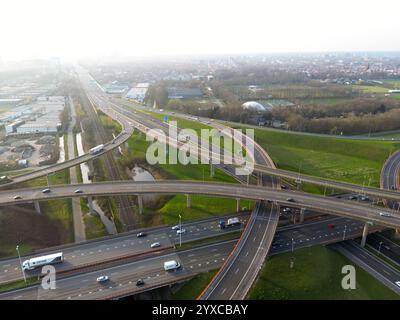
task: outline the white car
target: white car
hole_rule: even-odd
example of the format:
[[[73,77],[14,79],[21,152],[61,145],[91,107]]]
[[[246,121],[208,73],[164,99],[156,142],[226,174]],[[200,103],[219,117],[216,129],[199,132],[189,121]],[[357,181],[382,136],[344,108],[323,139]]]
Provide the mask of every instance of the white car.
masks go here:
[[[176,225],[172,227],[172,230],[179,230],[180,228],[180,226],[178,225]]]
[[[80,189],[77,189],[73,192],[77,194],[78,193],[82,193],[84,192]]]
[[[177,231],[177,235],[182,234],[183,234],[187,231],[184,229],[178,229]]]
[[[48,188],[47,188],[43,190],[42,189],[42,193],[48,193],[52,191]]]
[[[396,281],[395,284],[400,287],[400,281]]]
[[[386,212],[379,212],[379,215],[383,217],[391,217],[392,215],[390,213]]]
[[[14,200],[21,199],[22,199],[22,197],[18,195],[17,195],[13,197]]]
[[[158,242],[153,243],[151,244],[151,248],[156,248],[161,246],[162,245]]]
[[[105,282],[109,280],[109,277],[106,275],[102,275],[104,276],[100,276],[95,280],[100,283],[102,282]]]

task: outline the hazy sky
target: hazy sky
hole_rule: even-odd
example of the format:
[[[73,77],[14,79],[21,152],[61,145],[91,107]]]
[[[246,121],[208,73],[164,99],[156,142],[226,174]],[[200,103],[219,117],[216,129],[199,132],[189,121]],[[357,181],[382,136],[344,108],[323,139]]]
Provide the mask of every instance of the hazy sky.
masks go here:
[[[400,1],[396,0],[252,0],[237,1],[233,0],[124,0],[0,0],[0,57],[4,60],[15,60],[23,58],[58,56],[64,58],[95,57],[118,55],[123,56],[218,53],[328,51],[400,50],[400,25],[399,21]]]

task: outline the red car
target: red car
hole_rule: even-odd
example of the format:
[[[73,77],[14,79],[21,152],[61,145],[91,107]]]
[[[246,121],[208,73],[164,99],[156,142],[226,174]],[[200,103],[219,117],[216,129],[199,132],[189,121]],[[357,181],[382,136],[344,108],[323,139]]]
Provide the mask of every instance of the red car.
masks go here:
[[[335,225],[333,224],[328,224],[328,228],[330,229],[334,229]]]

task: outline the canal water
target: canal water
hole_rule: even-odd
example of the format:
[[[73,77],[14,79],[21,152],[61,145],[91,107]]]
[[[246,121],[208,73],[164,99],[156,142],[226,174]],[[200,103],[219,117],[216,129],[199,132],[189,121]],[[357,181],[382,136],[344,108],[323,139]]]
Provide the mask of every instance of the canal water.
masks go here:
[[[61,136],[59,139],[59,161],[58,159],[57,163],[60,163],[65,161],[65,153],[64,140],[64,136]]]
[[[151,174],[151,173],[141,167],[135,166],[131,171],[131,175],[133,180],[136,181],[155,181],[155,179]],[[144,196],[143,197],[143,201],[145,205],[155,201],[158,197],[154,195],[146,195]]]
[[[115,226],[114,222],[107,217],[102,209],[101,209],[96,200],[94,200],[93,203],[93,208],[99,215],[101,220],[106,228],[107,232],[110,234],[117,234],[116,226]],[[83,183],[91,183],[91,180],[89,178],[89,168],[86,162],[79,165],[82,173],[82,177]],[[77,133],[76,135],[76,139],[78,154],[80,156],[84,154],[85,154],[83,147],[81,133]]]

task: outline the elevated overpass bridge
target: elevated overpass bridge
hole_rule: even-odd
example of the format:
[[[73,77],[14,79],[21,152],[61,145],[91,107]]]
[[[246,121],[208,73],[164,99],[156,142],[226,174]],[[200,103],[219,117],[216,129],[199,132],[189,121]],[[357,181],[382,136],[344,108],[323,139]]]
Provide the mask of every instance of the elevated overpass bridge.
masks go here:
[[[256,191],[254,190],[243,191],[230,189],[229,191],[219,192],[214,189],[205,191],[192,185],[189,189],[181,190],[172,188],[169,192],[159,187],[155,187],[152,192],[144,187],[142,192],[135,187],[129,191],[121,185],[113,195],[122,194],[130,194],[139,195],[147,193],[155,193],[171,194],[182,193],[188,196],[193,195],[205,195],[227,197],[239,199],[252,199],[260,201],[273,201],[301,208],[313,208],[328,213],[336,214],[395,228],[399,227],[398,222],[399,217],[395,211],[391,212],[392,217],[388,218],[382,217],[379,213],[379,209],[368,206],[356,205],[357,208],[346,206],[354,204],[345,203],[347,204],[338,203],[338,199],[330,199],[333,203],[327,205],[323,196],[318,199],[302,198],[300,194],[292,194],[288,197],[295,197],[296,203],[287,200],[288,194],[282,193],[274,194],[268,187],[263,190],[269,194],[256,193],[252,196],[248,193]],[[261,182],[266,182],[273,186],[277,186],[276,180],[264,177],[265,176],[290,179],[304,182],[308,182],[337,189],[346,190],[378,197],[398,200],[400,197],[398,192],[391,190],[382,190],[374,188],[367,188],[351,184],[305,175],[300,175],[296,173],[275,168],[266,153],[259,145],[256,144],[256,155],[261,158],[253,160],[255,161],[254,167],[255,171],[262,174],[261,178]],[[96,104],[106,103],[101,109],[107,114],[120,122],[124,129],[124,131],[117,139],[114,143],[107,144],[105,150],[101,153],[94,155],[87,155],[61,163],[63,164],[48,167],[23,176],[15,177],[13,182],[2,186],[8,186],[42,176],[86,162],[111,150],[127,140],[133,131],[134,127],[130,121],[133,120],[132,114],[113,109],[112,105],[95,95],[91,99],[99,99]],[[62,187],[52,187],[52,193],[47,195],[54,198],[62,197],[110,195],[109,189],[105,195],[103,187],[91,186],[95,189],[88,190],[86,185],[70,186],[82,189],[83,194],[72,194],[71,190],[62,192]],[[49,197],[41,198],[42,194],[37,189],[35,199],[24,193],[24,190],[18,190],[17,192],[23,199],[12,199],[18,203],[47,200]],[[145,132],[153,125],[148,122],[144,123],[136,122],[135,126],[141,131]],[[272,242],[273,233],[269,234],[264,231],[259,240],[262,241]],[[276,217],[277,209],[271,211],[275,213],[273,217],[264,218],[260,221],[267,221],[277,223],[280,214]],[[258,263],[255,269],[251,272],[246,268],[245,274],[256,274],[260,266]],[[254,211],[254,217],[258,216],[261,211],[265,213],[265,209],[258,206],[258,210]],[[235,186],[242,190],[251,187]],[[6,201],[2,202],[0,200],[0,205],[11,203]],[[251,230],[254,223],[245,230]],[[267,255],[268,249],[261,254]],[[109,186],[114,192],[114,187]],[[218,186],[222,188],[226,188],[226,186]],[[205,188],[212,187],[211,186],[204,186]],[[364,214],[359,213],[364,210]],[[237,298],[243,298],[241,295]]]
[[[41,188],[35,188],[0,191],[0,206],[14,205],[36,201],[44,201],[63,198],[98,196],[105,197],[119,195],[173,194],[196,195],[240,199],[247,199],[259,201],[271,201],[294,207],[314,209],[329,214],[337,215],[374,223],[391,228],[400,228],[400,215],[396,210],[384,209],[374,206],[318,195],[309,194],[295,191],[273,189],[265,186],[240,185],[224,183],[213,183],[165,180],[167,181],[144,182],[124,181],[118,181],[86,184],[64,185],[52,186],[51,193],[43,193]],[[390,217],[381,216],[382,211],[389,213]],[[75,193],[78,188],[81,193]],[[21,197],[15,200],[15,195]]]

